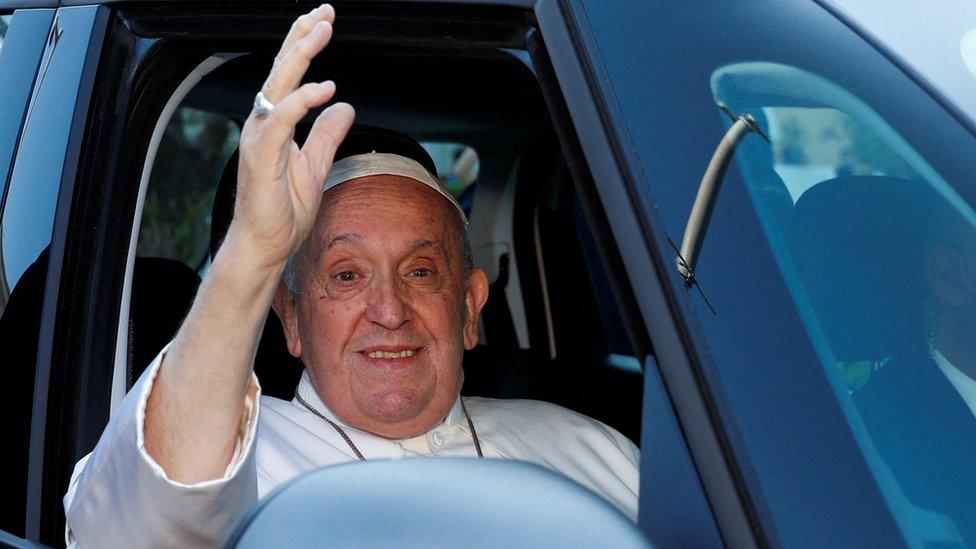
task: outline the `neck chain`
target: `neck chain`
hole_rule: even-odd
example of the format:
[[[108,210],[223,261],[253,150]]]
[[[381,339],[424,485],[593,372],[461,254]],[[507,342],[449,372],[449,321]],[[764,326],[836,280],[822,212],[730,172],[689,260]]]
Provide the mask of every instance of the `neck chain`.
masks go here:
[[[296,394],[295,399],[306,409],[323,420],[333,427],[348,445],[359,460],[365,461],[365,458],[341,426],[328,418],[313,407],[300,396]],[[473,423],[462,400],[461,401],[461,406],[467,422],[478,457],[484,458],[479,439]]]

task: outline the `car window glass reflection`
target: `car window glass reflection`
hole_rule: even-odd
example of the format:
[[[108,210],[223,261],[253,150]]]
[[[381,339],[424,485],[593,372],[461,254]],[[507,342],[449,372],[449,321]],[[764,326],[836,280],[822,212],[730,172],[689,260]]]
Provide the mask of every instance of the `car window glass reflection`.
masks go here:
[[[9,297],[10,290],[4,268],[2,260],[0,260],[0,312],[1,314]],[[3,42],[8,30],[10,21],[10,15],[0,15],[0,54],[2,54]],[[0,197],[0,203],[2,203],[2,197]],[[2,190],[3,186],[0,186],[0,190]],[[1,258],[3,253],[0,253]]]
[[[737,153],[743,178],[797,308],[854,431],[888,497],[907,504],[916,522],[954,523],[957,529],[973,527],[967,515],[976,498],[969,476],[962,473],[976,448],[976,347],[972,335],[976,329],[976,213],[946,181],[880,117],[850,93],[809,72],[773,63],[743,63],[720,68],[711,79],[716,98],[736,114],[750,113],[764,128],[771,141],[748,136]]]
[[[0,15],[0,51],[2,51],[3,44],[3,40],[5,37],[10,24],[11,15],[7,14],[8,15]]]

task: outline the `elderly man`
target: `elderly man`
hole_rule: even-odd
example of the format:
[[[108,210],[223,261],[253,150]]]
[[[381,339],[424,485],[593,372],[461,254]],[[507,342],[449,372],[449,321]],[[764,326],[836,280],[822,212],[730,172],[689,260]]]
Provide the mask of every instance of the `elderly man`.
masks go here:
[[[310,62],[330,40],[335,12],[326,4],[301,17],[291,29],[242,133],[238,187],[233,221],[179,333],[132,388],[93,452],[78,465],[65,501],[69,541],[98,547],[139,544],[219,545],[250,506],[277,485],[304,471],[351,460],[393,459],[412,456],[477,456],[530,461],[559,472],[600,494],[632,518],[636,518],[638,451],[627,439],[603,424],[556,406],[538,402],[460,398],[462,353],[477,343],[479,314],[488,296],[486,273],[470,265],[464,213],[431,173],[429,159],[416,143],[390,132],[363,130],[342,143],[355,118],[351,106],[337,103],[320,113],[302,149],[293,142],[295,126],[310,110],[329,101],[336,90],[332,82],[299,84]],[[289,351],[303,361],[306,369],[292,402],[262,397],[252,370],[253,356],[270,303],[284,325]]]

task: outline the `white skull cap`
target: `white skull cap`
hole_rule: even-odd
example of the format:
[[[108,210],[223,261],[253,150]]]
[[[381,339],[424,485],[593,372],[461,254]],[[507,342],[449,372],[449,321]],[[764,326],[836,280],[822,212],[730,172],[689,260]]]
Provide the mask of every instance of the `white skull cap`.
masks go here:
[[[466,228],[468,224],[468,220],[461,206],[453,196],[443,186],[440,181],[418,162],[412,159],[401,155],[389,153],[370,152],[362,154],[351,155],[335,162],[332,166],[328,177],[321,188],[323,193],[341,184],[354,179],[374,175],[391,175],[409,178],[420,182],[436,191],[454,206],[463,222]]]

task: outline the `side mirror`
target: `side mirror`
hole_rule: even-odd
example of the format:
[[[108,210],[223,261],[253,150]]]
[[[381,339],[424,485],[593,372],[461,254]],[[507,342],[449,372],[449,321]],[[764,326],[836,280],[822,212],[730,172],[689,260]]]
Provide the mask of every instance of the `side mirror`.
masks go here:
[[[358,462],[314,470],[286,483],[260,501],[242,521],[228,541],[227,547],[344,547],[357,546],[386,547],[395,546],[432,547],[454,546],[475,547],[593,547],[642,548],[651,546],[634,524],[600,497],[564,477],[534,465],[513,461],[458,458],[420,458],[401,460]]]

